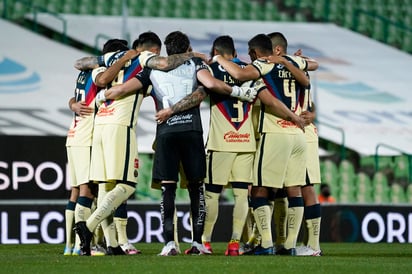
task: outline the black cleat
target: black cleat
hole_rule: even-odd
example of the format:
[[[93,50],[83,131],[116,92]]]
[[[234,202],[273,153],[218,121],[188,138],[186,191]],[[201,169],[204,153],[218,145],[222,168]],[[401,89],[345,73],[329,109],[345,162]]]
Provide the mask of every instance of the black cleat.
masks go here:
[[[93,233],[87,228],[85,220],[77,223],[74,226],[74,230],[78,235],[80,239],[80,255],[83,256],[91,256],[91,250],[90,245],[93,235]]]
[[[291,256],[296,256],[296,249],[294,248],[287,249],[283,247],[281,249],[277,250],[276,251],[276,255]]]
[[[115,255],[113,256],[120,255],[126,255],[126,254],[120,246],[114,247],[109,246],[107,249],[106,255]]]

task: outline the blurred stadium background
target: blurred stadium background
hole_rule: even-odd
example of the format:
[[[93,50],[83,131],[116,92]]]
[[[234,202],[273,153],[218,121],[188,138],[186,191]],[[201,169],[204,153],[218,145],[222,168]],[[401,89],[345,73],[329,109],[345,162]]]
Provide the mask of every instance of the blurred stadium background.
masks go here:
[[[103,34],[94,39],[94,45],[68,35],[72,30],[68,27],[64,15],[98,16],[122,18],[127,17],[179,18],[190,19],[259,21],[270,22],[329,23],[352,31],[406,53],[412,54],[412,0],[272,0],[137,0],[25,0],[1,0],[0,5],[0,13],[5,21],[25,28],[40,36],[45,36],[57,42],[89,54],[97,54],[103,39],[112,38]],[[374,154],[365,155],[346,146],[344,137],[346,133],[342,130],[342,142],[321,137],[320,144],[322,149],[321,158],[321,168],[322,180],[331,185],[332,193],[339,203],[396,204],[412,203],[412,186],[411,182],[412,158],[411,152],[395,144],[377,144]],[[137,199],[144,201],[158,201],[160,193],[150,191],[151,169],[151,153],[141,153],[140,158],[142,164]],[[57,19],[57,27],[53,27],[41,20],[45,15]],[[187,201],[186,191],[179,191],[178,196],[179,201]],[[224,197],[230,202],[233,198],[229,190]],[[389,148],[391,152],[382,154],[380,152],[382,147]],[[123,31],[122,35],[130,40],[127,31]],[[8,134],[0,131],[0,135]],[[31,46],[28,40],[27,47]]]

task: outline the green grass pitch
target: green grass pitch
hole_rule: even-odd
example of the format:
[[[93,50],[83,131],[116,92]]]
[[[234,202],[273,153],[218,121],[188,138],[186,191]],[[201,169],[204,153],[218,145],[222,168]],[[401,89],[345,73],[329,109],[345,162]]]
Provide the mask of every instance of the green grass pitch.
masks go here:
[[[251,256],[227,257],[223,255],[227,243],[211,243],[215,254],[207,256],[181,255],[170,257],[157,256],[163,245],[158,243],[147,244],[139,243],[137,247],[142,250],[142,254],[127,256],[108,256],[94,257],[62,256],[64,245],[41,244],[31,245],[0,245],[0,273],[92,273],[171,273],[175,274],[188,273],[255,273],[259,274],[272,273],[303,273],[307,274],[318,273],[326,274],[341,273],[349,274],[380,273],[399,273],[406,274],[412,272],[412,244],[389,244],[343,243],[322,243],[322,249],[325,256],[319,257]],[[182,243],[181,249],[189,248],[189,244]]]

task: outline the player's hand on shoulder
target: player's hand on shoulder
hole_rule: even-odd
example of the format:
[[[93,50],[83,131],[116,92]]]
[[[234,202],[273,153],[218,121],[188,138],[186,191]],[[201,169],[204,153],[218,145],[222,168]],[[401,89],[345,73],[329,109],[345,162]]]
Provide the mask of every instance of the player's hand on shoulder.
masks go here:
[[[124,54],[130,59],[133,59],[135,57],[140,53],[134,49],[131,49],[129,50]]]
[[[270,63],[281,64],[285,64],[286,60],[284,57],[275,55],[269,55],[271,56],[259,57],[260,60],[264,60]]]
[[[302,56],[302,49],[299,49],[292,55],[297,56]]]
[[[196,57],[201,58],[204,62],[208,63],[209,60],[208,55],[204,54],[205,53],[195,52],[194,51],[192,52],[194,57]]]

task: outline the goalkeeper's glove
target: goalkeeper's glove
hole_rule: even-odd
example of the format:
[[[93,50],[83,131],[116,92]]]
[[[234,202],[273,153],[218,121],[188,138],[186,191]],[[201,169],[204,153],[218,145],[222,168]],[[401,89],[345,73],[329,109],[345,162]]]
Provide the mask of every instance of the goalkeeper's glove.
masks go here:
[[[101,107],[99,106],[102,105],[106,100],[105,93],[106,89],[103,89],[101,90],[96,94],[95,101],[97,107]]]
[[[231,96],[234,97],[238,98],[243,101],[253,102],[257,94],[257,90],[253,87],[245,87],[233,86],[232,89]]]

